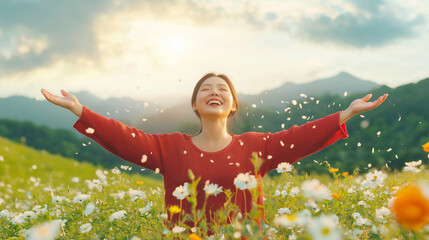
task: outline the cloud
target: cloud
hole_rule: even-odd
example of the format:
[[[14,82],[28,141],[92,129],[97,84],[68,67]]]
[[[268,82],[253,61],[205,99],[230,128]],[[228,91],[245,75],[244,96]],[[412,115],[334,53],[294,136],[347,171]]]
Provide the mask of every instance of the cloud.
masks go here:
[[[57,1],[53,0],[41,1],[28,1],[4,0],[0,2],[0,29],[2,29],[2,40],[0,40],[0,73],[6,74],[18,71],[25,71],[42,66],[48,65],[58,58],[67,58],[71,56],[82,56],[94,59],[97,55],[96,42],[94,34],[91,28],[92,23],[97,14],[106,10],[112,4],[108,1],[102,0],[96,0],[86,1],[82,0],[70,1]]]
[[[325,42],[351,46],[360,48],[365,47],[380,47],[394,42],[401,39],[413,37],[419,34],[415,28],[424,24],[425,20],[423,16],[419,15],[411,19],[405,19],[395,15],[394,6],[387,5],[383,0],[350,0],[347,2],[355,7],[355,11],[347,11],[337,5],[330,6],[338,13],[333,15],[330,13],[322,13],[315,16],[303,16],[297,19],[285,18],[283,22],[278,25],[279,29],[289,33],[294,36],[314,42]]]

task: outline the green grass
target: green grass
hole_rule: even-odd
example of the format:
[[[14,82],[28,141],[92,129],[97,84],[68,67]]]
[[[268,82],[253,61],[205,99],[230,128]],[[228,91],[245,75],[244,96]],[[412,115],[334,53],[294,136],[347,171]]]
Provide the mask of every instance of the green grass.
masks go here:
[[[33,149],[0,137],[0,160],[0,209],[5,216],[5,210],[9,211],[9,217],[0,215],[0,239],[14,238],[23,240],[27,231],[35,226],[58,219],[66,221],[57,234],[58,239],[130,239],[137,237],[144,239],[160,239],[163,231],[167,229],[161,214],[165,213],[163,185],[161,181],[137,175],[131,175],[121,168],[121,174],[115,174],[110,169],[106,169]],[[245,218],[234,217],[233,224],[218,224],[213,227],[216,240],[223,234],[229,240],[239,235],[247,236],[251,239],[259,239],[271,229],[277,239],[289,239],[289,236],[294,236],[298,239],[312,239],[310,231],[318,225],[308,221],[317,220],[321,215],[336,216],[339,222],[336,226],[327,229],[332,232],[337,232],[345,239],[425,239],[429,232],[428,227],[416,232],[404,230],[395,220],[391,214],[378,218],[375,211],[384,207],[389,208],[389,203],[394,195],[393,187],[399,187],[410,182],[416,182],[423,179],[429,179],[429,171],[424,169],[421,173],[403,172],[388,173],[388,177],[379,185],[372,188],[360,188],[362,180],[367,176],[350,173],[347,177],[342,176],[340,171],[331,175],[298,175],[294,173],[284,173],[272,178],[265,176],[263,183],[266,218],[261,230],[255,221]],[[304,193],[302,182],[318,178],[333,193],[338,195],[338,199],[323,200],[315,201],[314,207],[308,205],[309,199]],[[278,209],[287,207],[293,213],[288,216],[303,219],[300,215],[305,210],[312,216],[300,224],[294,223],[284,227],[274,224],[274,219],[279,216]],[[361,225],[351,216],[357,212],[367,219],[372,223]],[[169,231],[164,238],[182,237],[187,239],[189,232],[173,233]],[[124,210],[127,214],[121,219],[110,221],[109,219],[113,213]],[[94,203],[96,207],[95,211],[89,215],[83,214],[88,202]],[[129,189],[141,191],[145,196],[133,201]],[[88,199],[80,203],[74,203],[73,199],[81,193],[90,195]],[[21,218],[25,221],[18,224],[11,223],[26,212],[34,216]],[[92,229],[82,234],[80,226],[91,222]],[[207,226],[202,222],[197,230],[198,236],[207,231]],[[52,197],[66,197],[70,202],[54,202]],[[97,170],[105,175],[105,184],[101,183],[101,177],[96,175]],[[287,196],[275,196],[276,190],[286,191]],[[290,196],[293,187],[300,189],[296,196]],[[141,213],[140,209],[152,205],[146,213]],[[99,185],[92,188],[88,185],[88,180]],[[253,218],[259,213],[253,210],[248,217]],[[124,192],[123,198],[118,198],[113,195]],[[80,182],[71,181],[77,177]],[[227,215],[227,210],[219,215]],[[181,225],[190,230],[185,224]],[[34,206],[39,206],[40,211]],[[250,191],[255,194],[255,190]]]

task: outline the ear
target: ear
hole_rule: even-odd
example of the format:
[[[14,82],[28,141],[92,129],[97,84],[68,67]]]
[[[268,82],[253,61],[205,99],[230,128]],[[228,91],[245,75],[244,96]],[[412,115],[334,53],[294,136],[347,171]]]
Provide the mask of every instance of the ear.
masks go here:
[[[196,111],[198,110],[195,103],[192,104],[192,108],[195,112]]]

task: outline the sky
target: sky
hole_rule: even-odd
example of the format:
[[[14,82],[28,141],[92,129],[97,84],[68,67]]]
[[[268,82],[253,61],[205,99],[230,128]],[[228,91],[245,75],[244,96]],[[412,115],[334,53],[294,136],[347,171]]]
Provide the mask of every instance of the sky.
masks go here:
[[[40,89],[44,88],[57,95],[63,89],[72,92],[87,91],[103,99],[110,97],[129,97],[141,100],[168,99],[172,103],[183,97],[190,98],[195,84],[202,76],[209,72],[226,74],[233,82],[238,93],[255,94],[280,86],[286,82],[302,83],[333,76],[344,71],[360,78],[395,87],[429,77],[429,1],[417,0],[305,0],[162,0],[1,0],[0,5],[0,97],[19,95],[42,99]]]

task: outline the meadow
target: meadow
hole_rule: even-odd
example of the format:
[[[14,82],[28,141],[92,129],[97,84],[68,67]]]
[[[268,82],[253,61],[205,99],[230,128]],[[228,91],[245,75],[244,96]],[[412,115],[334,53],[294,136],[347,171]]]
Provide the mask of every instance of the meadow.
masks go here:
[[[260,227],[254,219],[260,214],[256,205],[247,217],[236,213],[230,224],[216,224],[212,226],[201,220],[197,228],[190,228],[182,222],[174,226],[167,226],[167,212],[178,215],[181,211],[179,206],[167,209],[164,205],[163,182],[138,175],[129,174],[130,166],[118,166],[113,169],[105,169],[42,151],[35,150],[0,137],[0,239],[182,239],[239,239],[244,236],[250,239],[260,239],[265,236],[270,239],[427,239],[429,235],[428,217],[429,213],[429,172],[418,160],[408,163],[402,171],[391,172],[384,169],[376,169],[369,166],[366,173],[352,172],[344,172],[326,162],[313,162],[327,167],[331,175],[300,175],[290,165],[284,164],[278,167],[275,177],[266,176],[262,182],[265,201],[265,218]],[[185,197],[192,201],[195,193],[192,189],[198,181],[191,178]],[[232,194],[226,190],[213,186],[206,189],[206,194]],[[257,194],[256,181],[251,187],[253,179],[249,178],[245,187],[253,194]],[[220,220],[235,208],[232,204],[227,204],[223,212],[219,212]],[[409,184],[417,184],[412,189],[405,187]],[[210,227],[212,235],[207,234]],[[197,212],[194,216],[202,216]],[[397,211],[402,208],[405,212]]]

